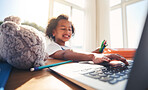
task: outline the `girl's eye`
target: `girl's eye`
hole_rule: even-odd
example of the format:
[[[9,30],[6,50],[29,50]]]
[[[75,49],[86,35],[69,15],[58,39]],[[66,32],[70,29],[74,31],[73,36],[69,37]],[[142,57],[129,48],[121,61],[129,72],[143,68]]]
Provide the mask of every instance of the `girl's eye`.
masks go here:
[[[67,30],[64,28],[60,29],[63,30]]]
[[[61,28],[61,30],[65,30],[72,31],[72,29],[71,28],[67,29],[65,28]]]
[[[67,29],[70,31],[72,31],[72,29]]]

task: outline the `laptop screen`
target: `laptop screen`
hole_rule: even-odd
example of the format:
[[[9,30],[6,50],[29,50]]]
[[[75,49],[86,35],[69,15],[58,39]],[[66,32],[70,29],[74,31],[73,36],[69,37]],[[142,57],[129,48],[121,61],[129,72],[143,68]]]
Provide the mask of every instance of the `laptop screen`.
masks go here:
[[[134,63],[131,71],[129,75],[129,79],[126,87],[126,90],[144,90],[148,89],[148,13],[147,15],[143,31],[142,33],[140,42],[134,58]]]

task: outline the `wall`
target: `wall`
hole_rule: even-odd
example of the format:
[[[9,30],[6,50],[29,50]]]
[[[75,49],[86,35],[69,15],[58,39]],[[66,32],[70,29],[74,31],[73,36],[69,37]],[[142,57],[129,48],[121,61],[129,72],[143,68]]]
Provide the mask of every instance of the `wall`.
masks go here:
[[[96,36],[97,40],[96,38],[97,42],[96,40],[96,46],[100,46],[100,44],[101,44],[103,40],[107,40],[108,46],[109,48],[110,46],[110,32],[109,27],[110,29],[109,24],[109,0],[96,0],[96,5],[97,3],[96,8],[96,16],[97,20],[96,25],[97,23],[96,27],[97,26],[96,28],[97,32],[96,30],[97,33],[96,34],[97,38]]]
[[[86,6],[85,21],[86,19],[85,24],[86,25],[85,28],[86,32],[84,32],[85,38],[84,45],[85,43],[84,47],[85,45],[85,51],[89,51],[89,52],[96,49],[98,47],[100,47],[100,43],[101,44],[103,40],[107,40],[108,45],[109,45],[108,47],[110,47],[110,37],[109,26],[109,0],[87,0]]]
[[[85,35],[84,37],[85,41],[84,39],[84,45],[83,45],[85,50],[83,51],[89,51],[89,52],[95,49],[96,47],[96,0],[87,0],[86,4],[85,13],[85,20],[84,18],[85,21],[84,32],[85,30],[84,35]]]

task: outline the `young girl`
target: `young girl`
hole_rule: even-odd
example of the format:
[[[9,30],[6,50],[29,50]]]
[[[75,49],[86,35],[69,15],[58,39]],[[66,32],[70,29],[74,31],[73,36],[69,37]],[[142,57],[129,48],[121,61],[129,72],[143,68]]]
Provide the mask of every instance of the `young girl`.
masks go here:
[[[127,65],[128,65],[128,63],[125,58],[117,54],[104,54],[88,53],[84,53],[76,52],[70,49],[70,47],[65,46],[65,42],[69,40],[70,39],[72,35],[74,35],[75,30],[71,22],[69,20],[68,22],[68,17],[65,15],[60,15],[56,18],[54,18],[50,20],[47,27],[46,34],[52,41],[50,45],[48,47],[48,53],[50,57],[57,59],[67,60],[80,61],[93,61],[95,63],[109,62],[113,60],[116,60],[121,61]]]

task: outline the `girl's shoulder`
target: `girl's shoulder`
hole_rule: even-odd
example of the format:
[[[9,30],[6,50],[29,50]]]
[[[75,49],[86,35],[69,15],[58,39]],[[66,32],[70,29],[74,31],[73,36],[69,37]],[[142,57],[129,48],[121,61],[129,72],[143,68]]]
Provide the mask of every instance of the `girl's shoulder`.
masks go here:
[[[52,47],[56,47],[61,49],[62,50],[71,49],[71,47],[67,46],[62,46],[53,41],[52,41],[49,46]]]
[[[49,52],[54,50],[58,50],[61,49],[59,45],[53,42],[51,42],[47,45],[46,50]]]
[[[53,41],[50,41],[52,42],[48,45],[56,46],[60,46],[60,45]]]
[[[71,47],[67,46],[61,46],[62,50],[71,49]]]

